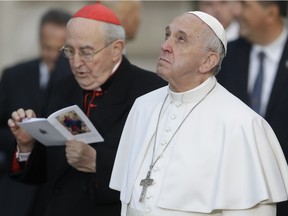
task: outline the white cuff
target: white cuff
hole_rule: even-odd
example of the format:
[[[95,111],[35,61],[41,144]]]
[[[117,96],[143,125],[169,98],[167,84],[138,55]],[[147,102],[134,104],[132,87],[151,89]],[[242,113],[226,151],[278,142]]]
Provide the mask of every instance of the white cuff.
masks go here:
[[[19,162],[23,162],[27,161],[31,152],[25,153],[20,153],[20,150],[18,146],[17,147],[16,158],[18,161]]]

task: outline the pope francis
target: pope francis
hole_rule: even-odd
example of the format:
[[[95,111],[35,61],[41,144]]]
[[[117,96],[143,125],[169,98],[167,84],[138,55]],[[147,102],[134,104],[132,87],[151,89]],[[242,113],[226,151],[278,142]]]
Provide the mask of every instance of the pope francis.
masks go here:
[[[288,168],[281,148],[273,131],[267,122],[259,115],[230,93],[218,83],[215,76],[221,67],[221,63],[227,51],[227,42],[224,28],[215,18],[205,13],[197,11],[191,11],[183,14],[175,18],[165,29],[165,41],[161,47],[161,52],[157,67],[157,74],[169,83],[169,85],[149,93],[137,99],[127,119],[118,150],[110,182],[110,187],[121,192],[122,216],[271,216],[276,216],[276,203],[287,200],[288,186]]]

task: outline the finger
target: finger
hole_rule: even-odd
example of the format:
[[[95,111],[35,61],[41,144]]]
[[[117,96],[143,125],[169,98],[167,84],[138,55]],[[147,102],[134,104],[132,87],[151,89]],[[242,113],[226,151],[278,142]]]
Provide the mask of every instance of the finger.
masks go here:
[[[67,163],[72,166],[74,162],[73,157],[71,157],[69,153],[66,153],[66,155]]]
[[[27,118],[31,118],[36,117],[36,116],[33,110],[31,109],[29,109],[25,111],[25,115]]]
[[[68,140],[66,143],[66,145],[76,145],[80,143],[82,143],[82,142],[74,140]]]
[[[77,143],[76,142],[71,140],[72,141],[67,141],[66,143],[66,147],[65,149],[67,158],[68,156],[70,157],[76,153],[77,145]]]
[[[69,146],[71,146],[73,142],[73,140],[69,140],[67,141],[66,142],[66,147]]]
[[[14,111],[13,113],[12,111],[11,118],[11,119],[17,122],[20,122],[21,120],[21,118],[18,112],[19,111]]]
[[[21,108],[17,110],[18,115],[21,119],[26,118],[26,114],[23,108]]]
[[[14,128],[16,126],[15,122],[11,119],[9,119],[7,123],[10,128]]]
[[[68,164],[72,165],[72,166],[76,163],[77,163],[79,159],[79,154],[78,156],[77,152],[66,149],[66,157]]]
[[[70,140],[66,142],[66,149],[77,151],[80,151],[81,148],[82,150],[82,146],[85,145],[84,143],[79,141],[74,140]]]
[[[69,141],[67,141],[66,143],[66,147],[65,150],[66,148],[66,153],[69,152],[71,152],[74,147],[74,146],[73,142]]]
[[[12,112],[11,117],[14,121],[19,122],[23,121],[22,120],[22,119],[27,118],[29,118],[36,117],[36,116],[33,110],[29,109],[25,111],[23,108],[21,108],[16,111]]]

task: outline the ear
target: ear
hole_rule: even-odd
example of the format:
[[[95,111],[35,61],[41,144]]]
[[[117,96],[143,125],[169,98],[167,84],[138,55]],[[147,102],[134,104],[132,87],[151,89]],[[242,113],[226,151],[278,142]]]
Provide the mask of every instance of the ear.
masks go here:
[[[276,19],[280,16],[279,14],[281,13],[280,10],[276,4],[270,4],[265,8],[267,12],[266,18],[267,17],[268,22],[275,22],[275,18]]]
[[[113,44],[112,50],[113,60],[118,62],[122,55],[123,54],[125,42],[122,40],[116,40]]]
[[[208,52],[201,65],[199,69],[200,72],[204,74],[211,72],[212,69],[218,64],[219,60],[219,55],[217,53],[213,52]]]

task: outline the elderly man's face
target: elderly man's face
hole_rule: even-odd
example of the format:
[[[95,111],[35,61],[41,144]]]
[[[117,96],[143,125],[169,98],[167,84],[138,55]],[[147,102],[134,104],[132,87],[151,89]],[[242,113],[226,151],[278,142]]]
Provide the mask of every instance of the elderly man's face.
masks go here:
[[[93,20],[82,18],[74,18],[70,20],[67,26],[67,40],[65,46],[74,50],[75,50],[75,56],[69,59],[70,65],[75,78],[81,87],[86,90],[94,90],[101,86],[110,76],[114,65],[116,60],[113,56],[113,43],[94,55],[91,61],[87,61],[80,56],[84,53],[95,52],[106,46],[105,45],[104,35],[102,27],[103,23]]]
[[[183,89],[191,87],[198,85],[203,74],[199,73],[199,68],[204,60],[205,55],[206,53],[203,42],[203,29],[207,27],[199,18],[192,14],[185,14],[181,16],[176,18],[170,25],[166,27],[165,41],[161,47],[161,51],[157,66],[157,74],[170,83],[170,85],[176,89],[180,90],[182,85]]]

